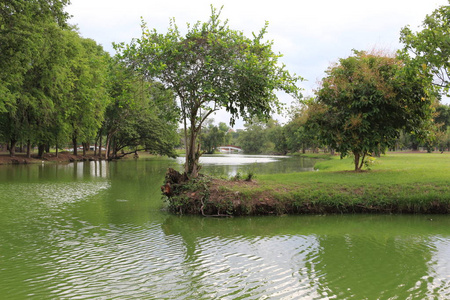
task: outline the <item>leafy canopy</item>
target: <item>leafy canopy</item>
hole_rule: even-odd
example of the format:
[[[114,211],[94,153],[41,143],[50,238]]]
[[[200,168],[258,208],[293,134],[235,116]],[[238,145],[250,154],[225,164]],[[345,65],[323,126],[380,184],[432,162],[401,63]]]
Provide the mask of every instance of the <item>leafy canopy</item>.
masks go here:
[[[416,62],[429,72],[436,79],[434,83],[448,92],[449,88],[450,78],[449,74],[450,70],[450,9],[450,5],[442,6],[435,10],[431,15],[427,15],[423,23],[423,30],[414,33],[408,26],[404,27],[401,31],[401,36],[400,40],[405,44],[402,54],[406,56],[410,53],[412,53]]]
[[[116,49],[122,52],[122,57],[130,66],[139,71],[149,80],[157,80],[175,92],[180,103],[181,119],[184,125],[186,144],[186,173],[196,176],[197,172],[198,159],[201,153],[197,140],[203,122],[216,111],[224,107],[231,115],[230,123],[232,126],[237,118],[249,119],[254,116],[266,119],[279,108],[280,104],[274,91],[279,89],[298,97],[298,90],[295,83],[302,78],[290,74],[278,60],[282,55],[272,52],[272,42],[263,41],[267,28],[267,22],[258,34],[253,34],[253,38],[248,38],[240,31],[233,30],[228,27],[227,21],[223,22],[219,19],[221,13],[212,7],[212,13],[208,22],[196,22],[193,26],[188,25],[187,33],[183,37],[173,19],[167,33],[161,34],[154,29],[150,31],[143,21],[142,28],[142,37],[132,41],[130,45],[117,45]]]
[[[310,104],[310,122],[318,124],[319,131],[322,138],[326,143],[341,153],[341,158],[351,153],[355,156],[355,170],[361,170],[365,157],[375,152],[382,152],[394,143],[399,134],[400,129],[418,132],[431,119],[431,107],[432,99],[429,88],[430,84],[428,77],[419,72],[421,70],[408,65],[396,57],[387,56],[376,52],[372,53],[354,51],[354,55],[344,59],[340,59],[338,64],[331,67],[326,71],[327,75],[323,80],[321,88],[317,92],[317,98],[314,104]]]

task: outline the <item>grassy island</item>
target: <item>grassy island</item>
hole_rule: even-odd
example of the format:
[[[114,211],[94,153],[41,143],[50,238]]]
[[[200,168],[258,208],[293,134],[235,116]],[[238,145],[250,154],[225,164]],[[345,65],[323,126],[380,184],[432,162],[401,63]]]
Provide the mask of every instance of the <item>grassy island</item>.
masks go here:
[[[322,156],[315,166],[317,172],[265,175],[256,174],[257,178],[251,181],[217,179],[206,177],[201,177],[195,181],[173,186],[174,193],[169,200],[169,208],[176,213],[201,214],[208,216],[227,216],[273,214],[311,214],[346,213],[450,213],[450,153],[390,153],[374,160],[369,170],[359,172],[349,171],[352,167],[352,159],[341,159],[337,156]]]

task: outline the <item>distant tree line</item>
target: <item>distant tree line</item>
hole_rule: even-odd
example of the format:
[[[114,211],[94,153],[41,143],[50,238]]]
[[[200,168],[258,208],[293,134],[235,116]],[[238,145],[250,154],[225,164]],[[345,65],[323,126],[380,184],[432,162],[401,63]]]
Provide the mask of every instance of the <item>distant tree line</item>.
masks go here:
[[[40,158],[51,147],[58,149],[71,143],[75,155],[79,146],[83,144],[83,154],[94,143],[97,154],[102,156],[102,146],[107,148],[103,154],[106,158],[117,157],[129,151],[144,149],[161,154],[174,156],[173,147],[176,140],[177,112],[174,93],[159,84],[146,80],[106,52],[95,41],[81,37],[74,27],[68,24],[69,15],[63,9],[70,2],[66,0],[36,0],[32,1],[10,0],[6,1],[2,0],[0,4],[0,142],[6,145],[12,157],[18,145],[25,145],[27,156],[31,156],[31,148],[37,145]]]
[[[425,18],[422,31],[414,32],[405,26],[400,35],[405,48],[394,54],[378,51],[357,51],[329,67],[313,98],[302,98],[296,83],[303,78],[290,74],[278,60],[281,55],[273,52],[272,43],[264,41],[267,24],[252,38],[245,37],[242,32],[230,29],[227,22],[220,21],[220,12],[211,6],[210,21],[189,26],[187,35],[183,37],[173,21],[166,34],[161,34],[142,23],[142,38],[126,44],[114,45],[118,53],[113,58],[95,41],[81,37],[75,28],[68,24],[69,15],[63,10],[70,0],[0,0],[0,141],[6,144],[11,156],[20,144],[30,157],[32,147],[36,146],[40,157],[52,146],[58,150],[69,144],[76,155],[79,144],[83,145],[83,154],[93,144],[96,154],[110,158],[119,157],[142,149],[153,153],[174,156],[174,147],[181,142],[176,130],[180,120],[183,126],[183,138],[186,154],[185,172],[191,177],[197,177],[199,156],[204,152],[211,153],[220,145],[235,144],[248,153],[273,153],[284,154],[317,149],[353,156],[356,171],[361,170],[367,156],[380,154],[388,149],[425,148],[429,151],[436,149],[444,151],[450,148],[450,107],[440,103],[440,98],[450,90],[449,36],[450,6],[442,6]],[[291,108],[288,123],[283,126],[269,117],[280,110],[280,102],[275,95],[274,90],[283,90],[300,102]],[[233,131],[224,123],[215,126],[208,118],[222,107],[231,114],[230,124],[240,117],[246,121],[245,130]]]

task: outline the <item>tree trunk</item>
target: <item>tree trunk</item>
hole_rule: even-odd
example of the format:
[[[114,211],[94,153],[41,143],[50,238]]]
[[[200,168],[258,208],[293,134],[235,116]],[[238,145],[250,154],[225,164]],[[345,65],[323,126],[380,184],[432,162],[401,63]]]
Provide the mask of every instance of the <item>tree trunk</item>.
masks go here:
[[[102,146],[102,134],[100,134],[99,141],[99,142],[98,156],[101,158],[102,152],[102,148],[101,150]]]
[[[188,145],[186,153],[186,162],[185,169],[188,176],[194,178],[198,177],[198,172],[199,170],[198,165],[200,154],[200,144],[197,145],[197,132],[195,131],[195,127],[193,122],[191,122],[190,138],[188,141]]]
[[[15,156],[15,150],[17,141],[13,139],[11,139],[11,141],[9,142],[11,142],[9,150],[10,151],[10,155],[11,157]]]
[[[31,158],[31,142],[29,139],[27,142],[27,148],[26,152],[27,158]]]
[[[83,156],[86,156],[86,153],[87,149],[86,148],[88,147],[88,143],[84,142],[82,143],[83,149]]]
[[[109,153],[110,143],[110,137],[109,133],[106,137],[105,150],[105,159],[108,160],[109,158],[108,151]]]
[[[38,156],[39,158],[43,158],[44,153],[45,149],[45,144],[40,144],[38,147]]]
[[[72,138],[73,148],[73,153],[74,155],[78,155],[77,148],[77,138],[75,137]]]
[[[360,153],[358,152],[353,152],[354,154],[354,160],[355,170],[356,172],[360,170],[359,168],[360,162],[359,164],[360,158]]]

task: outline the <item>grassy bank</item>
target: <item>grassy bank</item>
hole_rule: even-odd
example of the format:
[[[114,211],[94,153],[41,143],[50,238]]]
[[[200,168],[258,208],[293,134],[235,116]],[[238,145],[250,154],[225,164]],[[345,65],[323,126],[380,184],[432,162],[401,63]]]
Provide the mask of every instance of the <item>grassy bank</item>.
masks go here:
[[[228,181],[214,179],[209,184],[209,190],[195,193],[196,197],[192,197],[191,201],[187,201],[186,196],[184,202],[186,206],[177,210],[192,213],[201,213],[200,208],[208,215],[220,214],[243,215],[261,214],[346,213],[446,213],[450,212],[450,154],[428,153],[391,153],[376,159],[371,166],[371,170],[359,173],[352,172],[352,163],[351,159],[340,160],[339,157],[328,157],[329,159],[319,161],[315,166],[319,171],[298,173],[267,175],[257,174],[256,182]],[[202,198],[198,203],[200,194]]]

